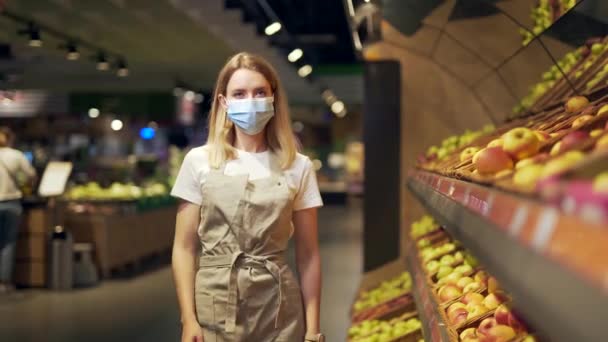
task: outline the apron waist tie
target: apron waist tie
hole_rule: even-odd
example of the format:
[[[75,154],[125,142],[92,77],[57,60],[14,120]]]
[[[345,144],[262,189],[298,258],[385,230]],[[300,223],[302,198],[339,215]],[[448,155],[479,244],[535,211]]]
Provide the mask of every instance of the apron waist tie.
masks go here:
[[[275,318],[275,330],[279,325],[279,320],[284,300],[283,281],[280,267],[274,262],[270,260],[270,256],[261,256],[249,255],[242,251],[231,254],[215,256],[200,256],[200,267],[230,267],[230,275],[228,287],[228,297],[226,311],[225,332],[230,333],[235,332],[238,303],[238,262],[241,261],[246,264],[265,268],[272,276],[278,284],[279,301]]]

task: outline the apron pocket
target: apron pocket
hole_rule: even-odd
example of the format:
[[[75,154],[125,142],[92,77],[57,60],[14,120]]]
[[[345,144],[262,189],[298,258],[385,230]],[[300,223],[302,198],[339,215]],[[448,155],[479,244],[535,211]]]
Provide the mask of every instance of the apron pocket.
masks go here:
[[[195,302],[197,317],[200,325],[204,327],[208,327],[214,324],[214,315],[213,296],[207,294],[201,293],[195,293]]]

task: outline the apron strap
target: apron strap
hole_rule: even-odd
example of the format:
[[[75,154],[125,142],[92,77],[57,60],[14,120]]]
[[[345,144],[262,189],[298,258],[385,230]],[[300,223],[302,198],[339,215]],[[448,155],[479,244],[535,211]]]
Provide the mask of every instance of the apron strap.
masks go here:
[[[226,313],[225,330],[228,334],[234,332],[236,328],[236,321],[238,306],[238,262],[241,258],[245,264],[261,267],[265,268],[272,276],[278,284],[279,301],[275,318],[275,329],[279,327],[280,315],[283,309],[284,301],[284,284],[281,269],[276,263],[270,260],[270,257],[249,255],[241,251],[230,254],[215,256],[201,256],[199,264],[201,268],[215,268],[230,267],[230,272],[228,288],[228,298],[226,308]]]

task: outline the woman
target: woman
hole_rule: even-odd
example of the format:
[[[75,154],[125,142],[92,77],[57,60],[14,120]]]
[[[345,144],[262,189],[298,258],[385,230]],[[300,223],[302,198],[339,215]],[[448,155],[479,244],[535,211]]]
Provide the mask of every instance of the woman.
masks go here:
[[[321,279],[317,235],[317,209],[322,203],[311,161],[297,152],[296,140],[291,129],[286,97],[275,71],[264,59],[247,53],[240,53],[230,59],[219,74],[209,120],[209,136],[205,146],[195,148],[186,155],[171,195],[183,200],[178,210],[172,263],[183,327],[182,342],[251,341],[281,341],[285,342],[324,341],[319,329],[320,288]],[[299,282],[286,264],[284,253],[293,234],[295,240],[297,265],[300,276]]]
[[[12,277],[15,261],[15,252],[18,233],[19,222],[22,211],[21,202],[22,194],[19,188],[18,174],[24,174],[29,181],[34,179],[36,174],[35,170],[26,158],[21,152],[10,147],[12,145],[13,135],[11,131],[5,127],[0,127],[0,293],[4,293],[13,289],[12,281]]]

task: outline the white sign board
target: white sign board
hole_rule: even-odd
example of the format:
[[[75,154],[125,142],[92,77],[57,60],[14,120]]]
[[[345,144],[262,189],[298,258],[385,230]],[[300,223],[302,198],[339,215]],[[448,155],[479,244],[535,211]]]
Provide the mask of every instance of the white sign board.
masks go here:
[[[43,197],[59,196],[65,192],[65,188],[73,167],[72,162],[49,162],[42,177],[38,190],[39,195]]]

